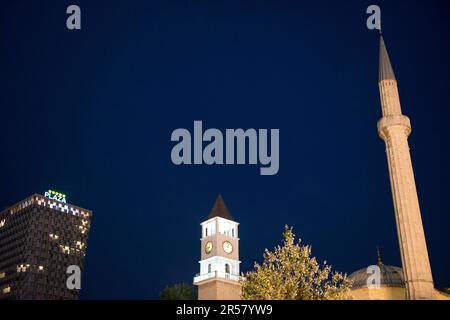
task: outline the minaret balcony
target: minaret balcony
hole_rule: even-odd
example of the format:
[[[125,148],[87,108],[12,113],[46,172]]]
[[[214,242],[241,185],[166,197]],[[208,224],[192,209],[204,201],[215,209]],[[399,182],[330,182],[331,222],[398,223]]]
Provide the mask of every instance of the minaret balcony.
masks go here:
[[[403,127],[407,136],[411,133],[411,126],[409,118],[403,115],[393,115],[391,116],[383,117],[379,120],[377,125],[378,129],[379,136],[384,140],[388,137],[389,137],[389,128],[398,127]]]

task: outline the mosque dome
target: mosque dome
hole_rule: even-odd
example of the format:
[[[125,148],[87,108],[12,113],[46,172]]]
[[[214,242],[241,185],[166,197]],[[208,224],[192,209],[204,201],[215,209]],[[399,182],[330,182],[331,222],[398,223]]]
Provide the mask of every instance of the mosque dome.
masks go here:
[[[402,288],[405,287],[405,284],[403,276],[403,270],[399,267],[384,265],[381,259],[380,251],[377,249],[378,260],[377,264],[380,269],[380,275],[381,277],[380,282],[380,286],[385,287],[398,287]],[[358,289],[367,287],[367,279],[373,274],[367,272],[367,268],[363,268],[356,271],[348,277],[353,281],[353,289]]]

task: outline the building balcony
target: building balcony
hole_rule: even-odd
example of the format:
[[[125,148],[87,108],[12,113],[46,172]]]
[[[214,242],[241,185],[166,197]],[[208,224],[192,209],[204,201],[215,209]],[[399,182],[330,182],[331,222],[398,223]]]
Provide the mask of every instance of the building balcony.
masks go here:
[[[219,271],[214,271],[209,273],[200,275],[201,274],[197,274],[194,278],[194,284],[202,281],[210,279],[217,278],[225,279],[235,281],[243,281],[246,279],[240,275],[236,275]]]

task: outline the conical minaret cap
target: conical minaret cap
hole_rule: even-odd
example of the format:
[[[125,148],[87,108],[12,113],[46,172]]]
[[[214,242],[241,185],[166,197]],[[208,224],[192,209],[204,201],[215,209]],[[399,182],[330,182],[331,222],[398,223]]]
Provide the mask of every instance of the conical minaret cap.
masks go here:
[[[385,44],[382,34],[380,37],[380,42],[379,63],[379,83],[383,80],[396,80],[395,76],[389,57]]]

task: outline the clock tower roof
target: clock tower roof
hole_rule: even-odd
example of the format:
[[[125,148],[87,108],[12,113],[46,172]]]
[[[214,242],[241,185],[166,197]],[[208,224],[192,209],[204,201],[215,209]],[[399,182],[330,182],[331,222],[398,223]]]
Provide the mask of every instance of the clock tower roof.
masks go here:
[[[215,201],[215,202],[208,216],[208,220],[209,219],[216,217],[221,217],[230,220],[234,221],[234,219],[231,214],[224,201],[221,195],[219,194]]]

